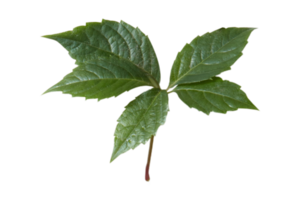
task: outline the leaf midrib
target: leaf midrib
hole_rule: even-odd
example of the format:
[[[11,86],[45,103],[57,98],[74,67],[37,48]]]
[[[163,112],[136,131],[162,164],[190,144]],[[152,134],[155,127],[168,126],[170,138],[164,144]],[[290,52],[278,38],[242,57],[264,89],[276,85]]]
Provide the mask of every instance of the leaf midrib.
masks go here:
[[[144,69],[145,68],[140,67],[130,60],[120,56],[120,55],[108,51],[92,45],[84,42],[70,39],[56,36],[55,37],[67,40],[76,42],[89,46],[94,48],[105,52],[109,54],[111,54],[120,58],[128,61],[138,68],[145,72],[148,75],[146,76],[150,76],[157,84],[159,87],[159,85],[156,79],[148,72]],[[156,86],[152,85],[152,86],[156,88]],[[82,62],[84,63],[87,61]]]
[[[184,91],[193,91],[205,93],[209,93],[219,96],[228,98],[239,102],[247,105],[252,106],[252,105],[246,103],[233,98],[228,96],[219,94],[217,93],[209,92],[204,90],[190,89],[177,89],[173,90],[176,91],[174,92],[182,90]]]
[[[238,37],[242,34],[246,32],[252,30],[250,29],[247,30],[241,33],[237,36],[233,38],[223,46],[213,53],[203,60],[198,64],[192,68],[191,68],[179,78],[172,84],[168,87],[170,88],[174,87],[176,84],[178,82],[185,76],[196,68],[213,55],[215,55],[217,53],[223,48]]]
[[[138,82],[147,83],[147,86],[151,86],[153,85],[149,85],[149,83],[142,81],[134,79],[127,79],[129,78],[124,79],[120,78],[121,79],[110,78],[98,79],[82,80],[81,80],[80,79],[75,76],[78,80],[79,80],[81,81],[77,82],[73,82],[69,84],[66,84],[62,86],[54,87],[57,88],[62,87],[74,84],[78,84],[83,82],[94,81],[109,80],[117,80],[115,81],[121,80],[125,80],[134,81]]]
[[[152,101],[148,108],[147,109],[144,114],[140,119],[138,122],[130,132],[128,135],[133,132],[144,118],[146,114],[152,106],[155,101],[159,95],[162,91],[159,91]],[[121,147],[126,141],[126,139],[129,137],[125,137],[127,138],[122,141],[120,146],[118,147],[116,152],[118,152]],[[116,135],[115,137],[119,139]]]

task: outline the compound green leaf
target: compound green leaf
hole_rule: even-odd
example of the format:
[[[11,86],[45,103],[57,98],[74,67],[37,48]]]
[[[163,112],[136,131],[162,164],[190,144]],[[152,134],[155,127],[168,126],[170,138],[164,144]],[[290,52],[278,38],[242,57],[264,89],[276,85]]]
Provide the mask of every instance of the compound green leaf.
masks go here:
[[[142,143],[145,144],[152,136],[156,134],[158,128],[165,123],[166,117],[168,110],[168,95],[166,91],[154,88],[141,94],[134,100],[127,105],[125,110],[122,114],[118,120],[118,124],[116,128],[115,133],[114,147],[111,159],[111,163],[115,159],[121,154],[129,150],[129,149],[133,149]]]
[[[61,91],[77,96],[84,96],[88,98],[96,98],[100,99],[118,95],[123,92],[142,85],[150,85],[159,88],[160,74],[159,65],[152,45],[148,37],[137,28],[134,28],[124,22],[118,22],[103,20],[102,23],[88,23],[84,26],[77,27],[70,31],[57,34],[44,36],[44,37],[55,40],[68,50],[71,57],[75,59],[79,67],[75,69],[72,73],[68,75],[60,82],[46,92],[55,91]],[[96,96],[86,91],[87,90],[93,92],[100,92]],[[83,87],[88,85],[88,89]],[[100,94],[103,90],[104,94]]]
[[[214,76],[219,74],[224,71],[229,70],[231,65],[242,55],[242,51],[247,44],[247,40],[250,34],[254,29],[252,28],[221,28],[211,33],[207,33],[200,37],[196,37],[190,44],[186,44],[182,51],[178,53],[173,65],[171,72],[169,88],[171,88],[176,85],[179,84],[198,82],[209,79]]]
[[[239,109],[237,108],[257,109],[242,90],[240,90],[240,86],[234,83],[227,81],[223,81],[221,78],[215,77],[210,80],[203,81],[203,82],[187,84],[182,85],[178,85],[173,91],[177,93],[180,99],[191,108],[195,108],[207,114],[213,111],[220,113],[225,113],[228,111],[233,111]]]

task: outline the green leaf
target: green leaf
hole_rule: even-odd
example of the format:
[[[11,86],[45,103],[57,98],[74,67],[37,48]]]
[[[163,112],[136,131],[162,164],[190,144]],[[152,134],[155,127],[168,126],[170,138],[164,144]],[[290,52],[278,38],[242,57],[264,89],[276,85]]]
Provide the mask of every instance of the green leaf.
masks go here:
[[[111,163],[115,159],[121,154],[129,150],[129,149],[133,149],[143,142],[143,144],[150,139],[152,135],[155,135],[157,130],[159,126],[165,123],[166,117],[168,110],[168,95],[166,91],[154,88],[145,92],[140,95],[134,100],[127,105],[125,110],[122,114],[118,120],[118,124],[116,128],[115,133],[114,147],[111,159]]]
[[[214,76],[219,74],[224,71],[229,70],[231,65],[242,55],[242,51],[247,44],[247,40],[250,34],[255,28],[221,28],[211,33],[207,33],[200,37],[196,37],[190,44],[186,44],[182,51],[178,53],[173,65],[171,72],[169,88],[171,88],[176,85],[179,84],[198,82],[209,79]]]
[[[168,110],[168,89],[175,87],[172,92],[176,92],[181,100],[190,107],[208,114],[212,111],[222,113],[240,108],[257,109],[247,97],[239,85],[221,79],[215,76],[229,69],[241,55],[253,28],[223,28],[194,39],[190,44],[186,44],[182,50],[177,56],[172,67],[169,86],[167,90],[161,90],[159,85],[160,79],[160,70],[157,58],[149,38],[137,28],[131,26],[122,21],[118,22],[104,20],[100,23],[92,22],[69,31],[44,37],[55,40],[63,46],[76,61],[77,67],[60,81],[45,92],[61,91],[64,93],[89,99],[102,99],[117,96],[126,91],[141,86],[153,86],[154,88],[143,93],[128,104],[119,119],[114,135],[114,145],[111,162],[123,153],[135,148],[142,143],[144,144],[151,138],[145,174],[146,181],[150,180],[149,172],[153,140],[159,127],[165,123]]]
[[[70,31],[57,34],[44,36],[44,37],[55,40],[68,50],[71,57],[75,59],[79,67],[75,69],[72,73],[66,76],[63,80],[45,92],[60,91],[71,94],[74,96],[83,96],[89,98],[96,98],[100,99],[118,95],[135,87],[146,85],[150,85],[159,88],[160,74],[159,65],[152,45],[148,37],[137,28],[134,28],[124,22],[118,22],[103,20],[102,23],[88,23],[84,26],[77,27]]]
[[[197,83],[186,84],[182,85],[178,85],[173,91],[177,93],[180,99],[189,106],[197,109],[207,114],[213,111],[220,113],[225,113],[228,111],[233,111],[239,108],[245,108],[257,110],[257,109],[242,90],[240,90],[240,86],[234,83],[228,81],[224,81],[220,78],[215,77],[210,80],[205,81]]]

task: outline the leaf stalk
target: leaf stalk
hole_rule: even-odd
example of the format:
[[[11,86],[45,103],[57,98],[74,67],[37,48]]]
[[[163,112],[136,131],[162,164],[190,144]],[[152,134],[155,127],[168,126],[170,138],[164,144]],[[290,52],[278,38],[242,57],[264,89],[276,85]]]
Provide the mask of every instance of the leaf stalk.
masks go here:
[[[148,181],[150,180],[150,176],[149,173],[151,158],[153,146],[154,138],[154,136],[152,136],[150,142],[148,156],[148,157],[145,173],[145,180]]]

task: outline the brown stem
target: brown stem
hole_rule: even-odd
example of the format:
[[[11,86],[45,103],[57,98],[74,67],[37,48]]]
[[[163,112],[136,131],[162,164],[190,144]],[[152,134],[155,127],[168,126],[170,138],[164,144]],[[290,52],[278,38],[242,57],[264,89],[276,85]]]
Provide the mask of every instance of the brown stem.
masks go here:
[[[149,149],[148,156],[148,158],[146,167],[145,176],[145,180],[148,181],[150,180],[149,171],[151,158],[153,145],[154,137],[153,135],[151,138]]]

